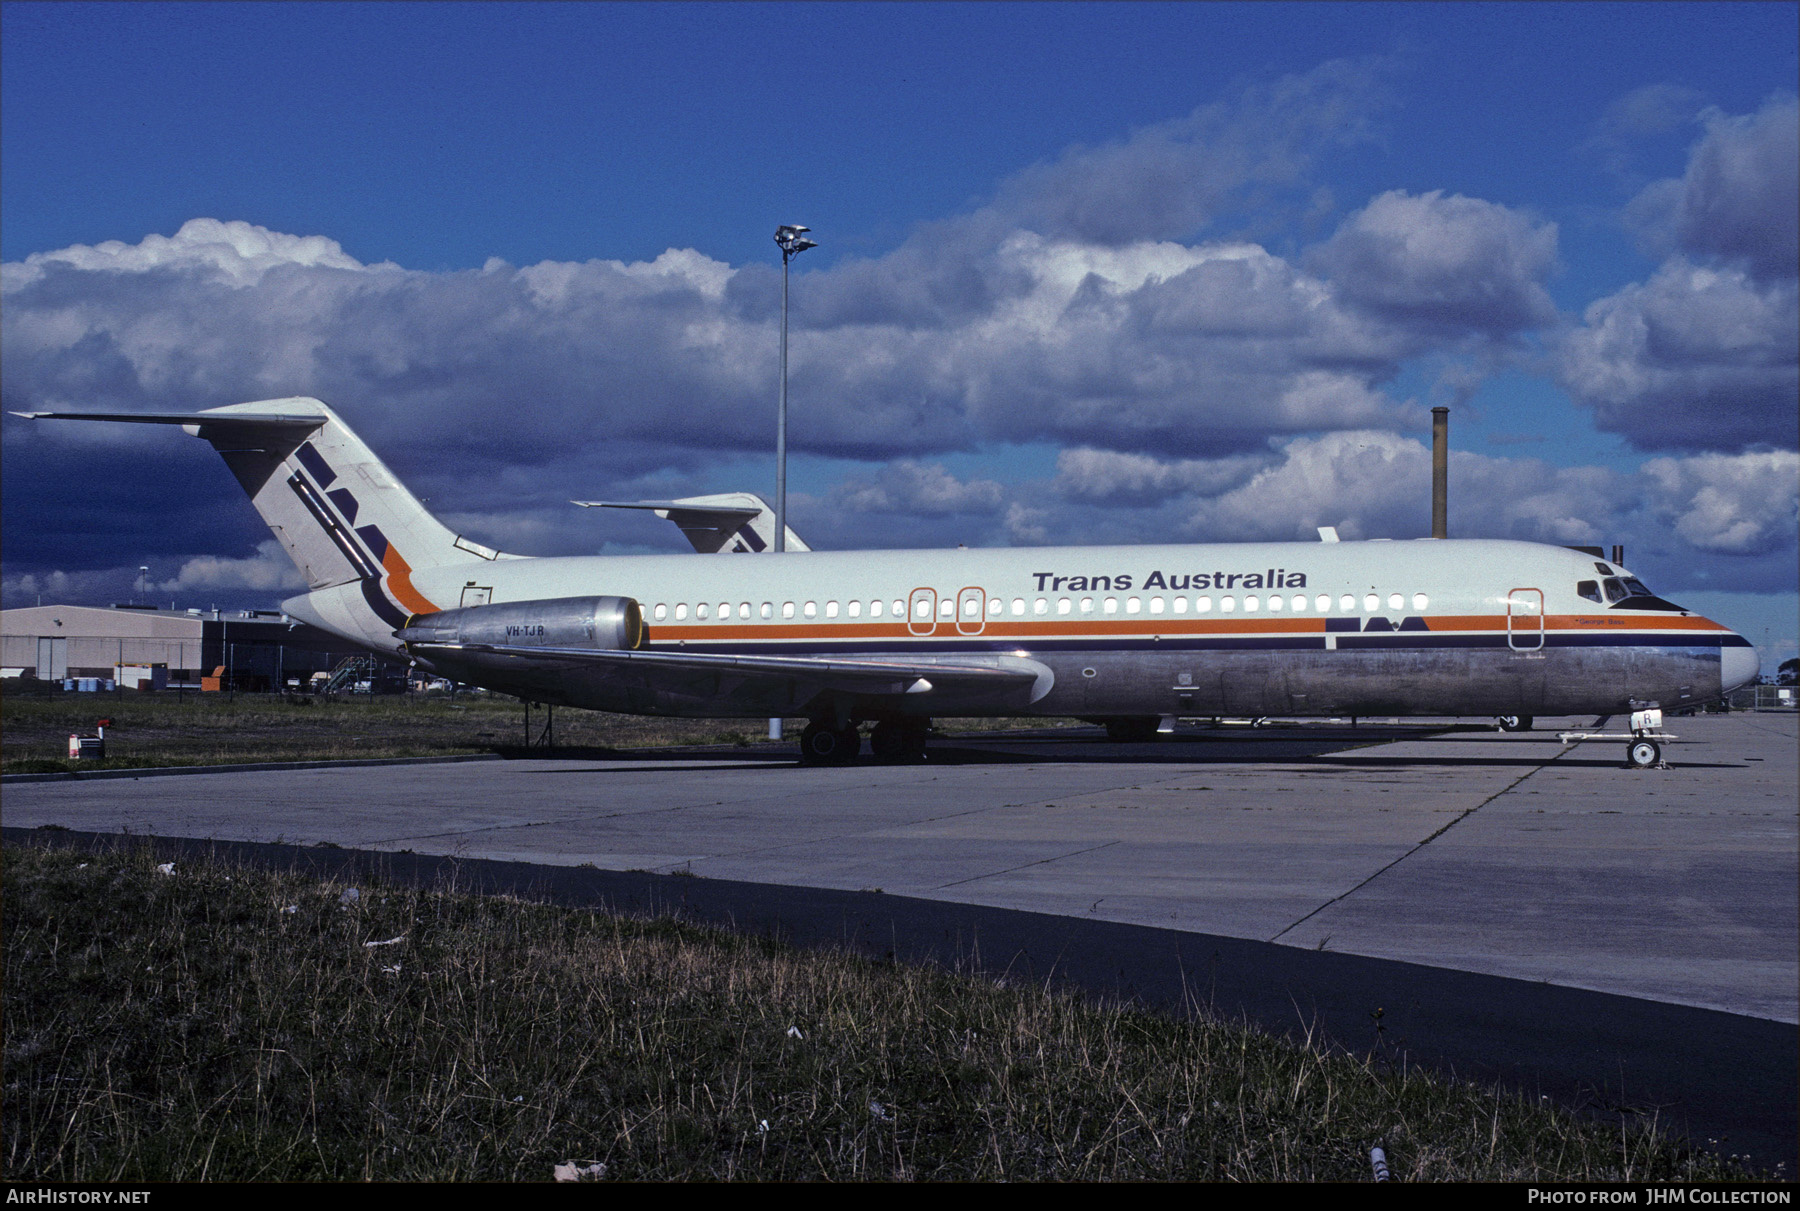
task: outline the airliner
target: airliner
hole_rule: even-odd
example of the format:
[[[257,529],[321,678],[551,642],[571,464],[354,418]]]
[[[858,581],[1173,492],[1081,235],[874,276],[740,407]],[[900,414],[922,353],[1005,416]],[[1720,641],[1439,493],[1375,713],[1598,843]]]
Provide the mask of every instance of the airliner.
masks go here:
[[[1150,738],[1184,716],[1492,716],[1526,727],[1534,715],[1600,714],[1660,719],[1659,711],[1711,701],[1758,677],[1759,657],[1743,636],[1665,600],[1598,552],[1516,541],[1432,539],[1312,542],[825,552],[803,548],[727,561],[690,555],[524,557],[492,548],[441,525],[329,407],[300,396],[179,413],[20,412],[19,416],[179,425],[218,450],[310,587],[282,604],[287,615],[444,677],[544,703],[644,715],[808,719],[799,748],[810,765],[854,760],[867,723],[872,752],[886,761],[920,758],[932,716],[1071,716],[1102,723],[1115,738]],[[634,504],[681,523],[699,551],[766,547],[742,522],[760,512],[758,498],[744,495]],[[1627,764],[1656,764],[1661,752],[1639,725]]]

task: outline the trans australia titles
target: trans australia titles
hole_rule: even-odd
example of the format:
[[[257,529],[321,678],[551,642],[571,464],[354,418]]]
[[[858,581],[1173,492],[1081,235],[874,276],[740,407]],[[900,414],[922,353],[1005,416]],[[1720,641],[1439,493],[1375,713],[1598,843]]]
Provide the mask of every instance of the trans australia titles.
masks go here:
[[[1160,590],[1173,591],[1198,590],[1307,588],[1306,573],[1279,568],[1250,573],[1220,571],[1176,574],[1153,570],[1139,582],[1131,575],[1087,575],[1065,576],[1050,572],[1034,572],[1037,592],[1131,591],[1134,587],[1141,591]]]

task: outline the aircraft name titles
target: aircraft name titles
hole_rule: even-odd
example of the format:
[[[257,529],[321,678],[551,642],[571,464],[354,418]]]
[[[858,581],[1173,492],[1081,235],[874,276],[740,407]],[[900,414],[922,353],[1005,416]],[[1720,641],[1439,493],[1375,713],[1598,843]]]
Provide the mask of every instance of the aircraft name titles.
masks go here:
[[[1305,573],[1278,568],[1253,573],[1227,573],[1223,571],[1204,573],[1165,574],[1162,570],[1154,570],[1139,581],[1131,575],[1088,575],[1064,576],[1049,572],[1033,572],[1038,592],[1130,591],[1135,587],[1143,591],[1158,590],[1175,591],[1213,589],[1279,589],[1308,587]]]

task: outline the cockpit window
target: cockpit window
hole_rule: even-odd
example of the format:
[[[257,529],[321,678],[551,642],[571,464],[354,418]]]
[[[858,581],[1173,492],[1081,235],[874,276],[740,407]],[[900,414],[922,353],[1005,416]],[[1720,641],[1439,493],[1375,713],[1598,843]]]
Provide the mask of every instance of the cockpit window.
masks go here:
[[[1612,576],[1614,573],[1612,568],[1607,564],[1600,562],[1595,562],[1594,566],[1602,576]]]
[[[1644,583],[1633,577],[1624,577],[1623,584],[1628,596],[1655,596]]]
[[[1609,603],[1616,603],[1625,599],[1629,594],[1618,579],[1609,577],[1604,582],[1606,596]]]
[[[1602,598],[1598,582],[1590,580],[1578,581],[1577,590],[1578,595],[1586,599],[1596,602],[1601,602]]]

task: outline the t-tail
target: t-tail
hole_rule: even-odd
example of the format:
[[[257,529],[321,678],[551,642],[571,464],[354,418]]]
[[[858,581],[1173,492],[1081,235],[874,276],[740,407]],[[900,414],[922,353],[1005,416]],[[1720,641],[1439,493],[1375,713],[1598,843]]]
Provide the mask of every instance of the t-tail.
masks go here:
[[[35,418],[177,424],[217,449],[308,584],[309,593],[283,603],[288,614],[376,649],[399,650],[394,634],[411,616],[434,613],[445,606],[423,595],[411,576],[422,568],[514,558],[455,534],[434,518],[354,432],[325,404],[314,398],[296,397],[231,405],[192,413],[20,413]]]

